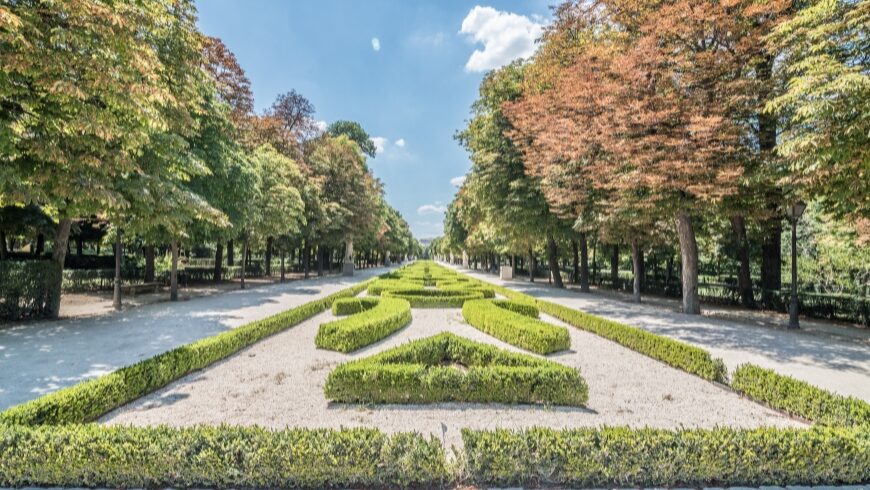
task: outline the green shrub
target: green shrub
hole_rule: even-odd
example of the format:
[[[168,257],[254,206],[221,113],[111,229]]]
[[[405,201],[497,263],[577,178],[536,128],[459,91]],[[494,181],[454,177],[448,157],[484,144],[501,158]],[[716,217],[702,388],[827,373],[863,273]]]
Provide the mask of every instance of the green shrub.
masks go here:
[[[359,304],[366,303],[375,303],[371,307],[349,317],[326,323],[320,325],[315,341],[316,347],[343,352],[352,352],[384,338],[407,325],[411,320],[411,305],[404,299],[386,298],[358,298]]]
[[[457,308],[462,306],[465,301],[475,299],[483,299],[483,293],[475,291],[458,290],[454,291],[415,289],[399,289],[397,290],[387,290],[382,293],[383,297],[393,297],[407,300],[414,308]]]
[[[517,313],[514,308],[529,313],[528,305],[515,304],[509,301],[474,300],[465,302],[462,309],[463,318],[471,325],[488,334],[512,345],[544,355],[570,348],[570,338],[567,329],[544,322],[525,314]]]
[[[60,298],[58,294],[61,277],[60,267],[53,261],[44,260],[22,261],[0,260],[0,321],[12,321],[30,318],[46,317],[58,309]]]
[[[393,403],[473,402],[478,403],[536,403],[578,406],[584,405],[588,397],[588,389],[578,370],[553,362],[527,355],[514,353],[445,333],[411,342],[364,359],[349,362],[339,366],[329,375],[324,390],[328,399],[342,402]]]
[[[461,291],[480,292],[485,299],[495,298],[495,289],[478,284],[463,282],[457,282],[455,283],[451,283],[441,286],[437,286],[437,289],[445,291]]]
[[[352,315],[373,308],[379,304],[379,298],[363,297],[358,298],[341,298],[332,303],[332,313],[337,316]]]
[[[380,296],[384,291],[400,289],[403,290],[412,290],[410,289],[420,290],[424,289],[423,282],[414,282],[406,280],[388,279],[378,279],[369,284],[367,291],[369,295]]]
[[[604,427],[564,430],[537,428],[521,431],[498,430],[490,431],[463,430],[466,470],[471,481],[492,486],[537,486],[554,485],[570,487],[674,487],[789,485],[829,485],[865,483],[870,481],[870,433],[867,428],[756,429],[744,430],[730,428],[673,430]]]
[[[22,424],[27,425],[75,423],[91,422],[104,414],[166,385],[192,372],[206,367],[262,339],[291,327],[328,309],[337,298],[354,296],[366,288],[368,284],[362,283],[292,309],[168,351],[94,379],[82,382],[10,408],[0,414],[0,423]]]
[[[511,300],[493,300],[492,303],[501,308],[532,318],[539,318],[539,310],[534,304]]]
[[[870,426],[870,404],[855,397],[847,397],[835,394],[789,376],[781,375],[771,370],[750,364],[745,364],[738,367],[732,375],[731,386],[737,391],[755,400],[791,414],[823,425],[834,426],[856,426],[861,425]]]
[[[299,429],[273,430],[256,427],[231,426],[179,428],[157,427],[112,427],[92,425],[42,426],[41,428],[0,426],[0,487],[52,486],[127,488],[300,488],[440,486],[450,478],[443,449],[438,441],[409,433],[386,435],[374,429]]]

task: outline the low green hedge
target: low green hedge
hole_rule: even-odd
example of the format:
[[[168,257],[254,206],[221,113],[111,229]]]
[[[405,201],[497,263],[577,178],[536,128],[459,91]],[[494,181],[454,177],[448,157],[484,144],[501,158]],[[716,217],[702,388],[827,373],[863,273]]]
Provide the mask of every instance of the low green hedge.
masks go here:
[[[400,289],[401,290],[420,290],[424,289],[423,282],[419,283],[405,280],[389,279],[378,279],[369,284],[367,291],[369,295],[380,296],[384,291]]]
[[[480,292],[483,296],[483,298],[488,299],[495,298],[495,289],[487,287],[483,285],[464,282],[458,282],[456,283],[448,284],[441,286],[437,286],[437,290],[450,291],[461,291]]]
[[[823,425],[844,427],[861,425],[870,426],[870,404],[855,397],[847,397],[835,394],[789,376],[779,374],[771,370],[750,364],[745,364],[738,367],[732,375],[731,385],[733,389],[755,400],[791,414]]]
[[[528,315],[512,311],[515,308],[531,314],[531,310],[524,309],[529,305],[515,304],[509,301],[473,300],[464,302],[462,310],[463,317],[469,324],[488,334],[512,345],[544,355],[570,348],[570,338],[567,329],[544,322]]]
[[[551,405],[584,406],[588,397],[588,388],[579,371],[554,362],[527,355],[514,353],[445,333],[411,342],[367,358],[342,364],[330,373],[324,388],[326,397],[334,401],[358,403],[432,403],[437,402],[512,403],[541,403]]]
[[[409,301],[412,307],[419,308],[455,308],[462,307],[465,301],[475,299],[483,299],[483,293],[476,291],[458,290],[452,291],[419,289],[398,289],[394,290],[385,290],[381,296],[400,298]]]
[[[28,427],[0,425],[0,487],[55,486],[125,488],[300,488],[440,486],[451,477],[440,441],[409,433],[386,435],[374,429],[288,429],[275,431],[257,427],[226,426],[181,428],[153,427],[145,428],[88,425]]]
[[[532,318],[539,318],[539,309],[534,304],[511,300],[493,300],[492,302],[501,308]]]
[[[673,487],[856,484],[870,482],[870,433],[867,428],[755,429],[743,430],[726,428],[674,430],[604,427],[564,430],[537,428],[521,431],[498,430],[490,431],[463,430],[466,470],[470,480],[488,485],[503,486],[525,485],[529,486],[554,485],[570,487]]]
[[[262,339],[291,327],[328,309],[335,300],[356,295],[367,287],[367,283],[361,283],[326,297],[228,331],[184,345],[94,379],[82,382],[10,408],[0,414],[0,423],[32,425],[47,424],[82,423],[89,422],[112,410],[154,391],[192,372],[206,367]]]
[[[360,308],[359,312],[349,317],[321,324],[315,339],[315,343],[318,348],[328,349],[348,353],[371,344],[388,336],[407,325],[412,320],[411,307],[407,300],[386,297],[384,298],[363,298],[357,299]],[[363,310],[363,303],[367,304],[374,303],[371,307]],[[344,310],[349,307],[343,306],[339,308]]]
[[[337,316],[352,315],[372,308],[376,306],[380,303],[378,298],[364,297],[357,298],[342,298],[333,302],[331,310],[333,314]]]

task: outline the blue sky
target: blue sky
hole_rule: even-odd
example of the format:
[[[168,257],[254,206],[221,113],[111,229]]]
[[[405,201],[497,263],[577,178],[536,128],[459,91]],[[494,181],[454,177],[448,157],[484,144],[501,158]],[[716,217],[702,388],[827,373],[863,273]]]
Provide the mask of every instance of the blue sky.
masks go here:
[[[376,139],[380,152],[369,164],[385,185],[387,200],[403,214],[417,238],[430,238],[442,233],[443,210],[456,192],[456,178],[465,174],[470,166],[467,154],[452,138],[455,132],[463,127],[485,71],[531,53],[541,27],[550,15],[549,0],[524,0],[484,3],[452,1],[363,1],[205,0],[198,2],[200,28],[208,35],[220,37],[235,54],[251,81],[258,112],[268,107],[279,93],[295,89],[315,104],[317,119],[327,122],[343,119],[357,120]]]

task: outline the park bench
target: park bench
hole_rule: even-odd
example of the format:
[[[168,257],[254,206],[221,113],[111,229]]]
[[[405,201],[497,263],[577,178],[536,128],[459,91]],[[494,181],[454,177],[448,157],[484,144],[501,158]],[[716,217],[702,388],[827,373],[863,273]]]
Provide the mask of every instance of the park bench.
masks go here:
[[[135,296],[140,293],[145,292],[156,292],[161,285],[161,283],[157,282],[145,282],[147,283],[135,284],[128,284],[122,286],[122,291],[129,293],[131,296]]]

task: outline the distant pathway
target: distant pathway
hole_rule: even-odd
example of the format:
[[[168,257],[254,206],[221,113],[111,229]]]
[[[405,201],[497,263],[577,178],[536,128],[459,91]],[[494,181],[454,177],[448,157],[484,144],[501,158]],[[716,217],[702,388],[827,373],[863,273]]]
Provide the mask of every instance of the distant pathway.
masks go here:
[[[576,291],[554,289],[545,283],[530,283],[517,280],[503,281],[494,275],[453,267],[460,271],[482,280],[505,286],[532,296],[608,318],[697,345],[709,351],[713,356],[722,358],[731,371],[740,364],[750,362],[806,381],[820,387],[846,395],[852,395],[870,401],[870,346],[860,339],[851,340],[796,331],[753,325],[751,321],[687,315],[659,306],[630,303],[595,293],[584,294]]]
[[[324,277],[235,291],[173,303],[169,302],[146,305],[115,313],[86,318],[75,318],[24,324],[0,330],[0,410],[85,379],[95,377],[198,339],[219,333],[325,296],[385,271],[385,269],[359,270],[354,277]]]

